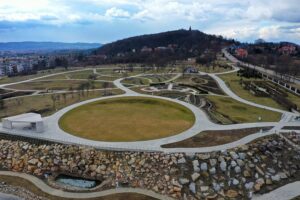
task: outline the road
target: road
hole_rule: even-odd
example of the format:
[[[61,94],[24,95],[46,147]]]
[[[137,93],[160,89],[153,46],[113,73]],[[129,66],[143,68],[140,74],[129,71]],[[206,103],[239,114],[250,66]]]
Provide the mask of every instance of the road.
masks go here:
[[[235,57],[230,54],[226,49],[223,49],[222,51],[227,59],[236,64],[237,63],[239,63],[246,67],[257,70],[258,71],[264,74],[275,77],[279,79],[284,78],[285,80],[289,80],[294,83],[300,85],[300,78],[293,77],[288,75],[284,75],[282,78],[282,76],[277,74],[275,71],[268,69],[262,68],[264,67],[257,66],[247,63],[243,62],[239,60]]]

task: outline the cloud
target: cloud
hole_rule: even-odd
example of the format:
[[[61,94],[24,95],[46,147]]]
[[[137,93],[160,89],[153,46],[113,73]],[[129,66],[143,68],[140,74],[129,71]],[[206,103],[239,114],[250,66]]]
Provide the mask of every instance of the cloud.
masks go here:
[[[258,37],[262,37],[272,40],[287,39],[299,42],[300,13],[298,9],[299,0],[234,0],[153,0],[25,0],[1,0],[0,9],[0,27],[2,23],[2,30],[15,30],[20,29],[20,33],[26,29],[30,32],[36,30],[29,30],[39,26],[43,28],[43,34],[45,34],[47,28],[56,30],[63,27],[67,31],[76,28],[78,38],[86,36],[85,31],[98,31],[102,33],[98,36],[100,40],[107,37],[102,30],[110,23],[111,32],[106,34],[113,35],[112,40],[117,37],[120,38],[128,36],[128,27],[132,27],[132,35],[163,31],[174,29],[191,27],[214,34],[227,36],[245,41],[251,41]],[[113,32],[116,28],[113,27],[124,27],[117,34]]]
[[[111,18],[126,18],[130,17],[130,13],[122,9],[116,8],[117,7],[113,7],[109,9],[105,12],[105,16]]]

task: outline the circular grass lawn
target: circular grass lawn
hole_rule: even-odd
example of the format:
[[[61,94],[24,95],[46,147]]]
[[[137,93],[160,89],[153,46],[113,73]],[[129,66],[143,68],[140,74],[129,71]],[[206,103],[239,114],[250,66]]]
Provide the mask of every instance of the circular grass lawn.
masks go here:
[[[65,131],[76,136],[88,139],[102,141],[118,142],[139,141],[163,138],[166,137],[178,134],[190,128],[194,123],[195,117],[191,110],[179,104],[170,101],[152,98],[136,97],[122,97],[98,101],[80,106],[68,112],[60,118],[59,123],[60,127]]]

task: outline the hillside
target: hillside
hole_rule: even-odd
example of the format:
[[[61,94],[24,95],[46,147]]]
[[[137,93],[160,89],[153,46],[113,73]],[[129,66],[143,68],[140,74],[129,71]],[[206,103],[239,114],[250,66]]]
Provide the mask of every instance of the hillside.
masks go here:
[[[272,43],[263,42],[265,43],[251,44],[244,44],[240,46],[233,46],[229,49],[231,53],[241,60],[245,62],[265,68],[274,70],[275,72],[285,74],[289,74],[295,76],[300,76],[300,46],[296,44],[288,42]],[[238,55],[237,49],[242,49],[246,50],[246,55]]]
[[[0,51],[7,51],[22,52],[26,52],[31,51],[29,52],[40,51],[44,51],[63,50],[78,50],[93,49],[98,48],[102,45],[95,43],[72,43],[52,42],[9,42],[5,43],[0,43]]]
[[[95,51],[94,54],[102,58],[102,62],[125,62],[123,63],[132,62],[167,62],[173,60],[185,59],[191,57],[195,57],[199,56],[205,52],[215,52],[220,51],[222,47],[235,44],[235,40],[227,40],[219,36],[209,35],[197,30],[185,30],[181,29],[181,30],[172,31],[154,34],[138,36],[125,39],[114,42],[104,45]]]

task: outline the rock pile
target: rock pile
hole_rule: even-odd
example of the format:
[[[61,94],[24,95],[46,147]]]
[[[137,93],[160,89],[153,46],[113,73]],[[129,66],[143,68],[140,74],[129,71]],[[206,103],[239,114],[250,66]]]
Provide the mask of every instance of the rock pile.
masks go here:
[[[96,150],[92,148],[56,144],[50,145],[38,145],[30,144],[26,142],[0,140],[0,159],[1,167],[14,171],[23,172],[42,177],[44,173],[66,173],[99,180],[111,180],[108,184],[110,188],[119,187],[135,187],[148,189],[179,199],[185,198],[190,199],[236,198],[246,198],[251,197],[252,192],[262,192],[273,189],[281,184],[283,179],[284,182],[299,180],[300,157],[299,152],[297,152],[282,139],[276,136],[272,136],[226,151],[202,154],[186,155],[182,153],[167,154],[161,153],[123,152],[112,152]]]

